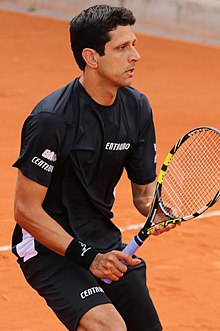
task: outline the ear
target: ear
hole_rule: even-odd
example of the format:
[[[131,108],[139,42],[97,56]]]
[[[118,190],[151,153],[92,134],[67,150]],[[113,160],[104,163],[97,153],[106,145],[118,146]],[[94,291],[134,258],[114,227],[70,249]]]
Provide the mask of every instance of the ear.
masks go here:
[[[84,48],[82,52],[82,56],[87,65],[91,68],[97,68],[97,55],[96,51],[90,48]]]

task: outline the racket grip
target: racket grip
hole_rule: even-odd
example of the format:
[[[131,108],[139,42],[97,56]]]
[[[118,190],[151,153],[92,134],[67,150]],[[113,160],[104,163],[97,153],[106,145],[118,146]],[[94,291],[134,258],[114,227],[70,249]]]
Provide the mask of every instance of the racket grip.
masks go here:
[[[143,241],[137,236],[134,237],[125,247],[122,252],[124,252],[131,256],[135,255],[134,254],[141,245],[142,245]],[[112,282],[113,281],[107,278],[102,278],[101,280],[107,284],[111,284]],[[120,261],[125,264],[125,261],[123,260]]]
[[[101,281],[107,284],[111,284],[112,282],[113,281],[108,278],[102,278]]]
[[[134,236],[136,237],[132,239],[126,246],[123,250],[123,252],[127,253],[128,255],[133,256],[134,254],[141,245],[142,245],[143,241],[137,236]]]

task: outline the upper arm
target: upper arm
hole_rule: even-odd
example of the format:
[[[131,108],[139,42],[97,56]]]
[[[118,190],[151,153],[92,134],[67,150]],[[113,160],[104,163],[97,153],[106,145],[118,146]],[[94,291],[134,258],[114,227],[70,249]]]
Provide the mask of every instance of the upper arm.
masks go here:
[[[146,183],[150,183],[155,180],[156,176],[156,140],[154,124],[152,111],[147,99],[144,97],[141,99],[139,112],[137,112],[138,116],[136,120],[136,131],[137,136],[135,137],[133,145],[128,154],[126,161],[125,167],[128,174],[128,178],[133,182],[141,185],[145,185]]]
[[[61,161],[63,156],[63,143],[66,132],[64,123],[56,116],[49,113],[44,113],[32,115],[27,118],[22,129],[21,148],[19,157],[13,165],[15,167],[19,168],[24,175],[35,182],[46,187],[49,187],[53,171],[58,161]]]

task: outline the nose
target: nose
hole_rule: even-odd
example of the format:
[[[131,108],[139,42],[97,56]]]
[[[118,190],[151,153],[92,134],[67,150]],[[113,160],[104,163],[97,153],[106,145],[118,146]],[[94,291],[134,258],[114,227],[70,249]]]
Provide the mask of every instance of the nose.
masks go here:
[[[140,58],[141,58],[139,53],[135,47],[132,47],[132,50],[130,58],[130,62],[135,61],[136,62],[140,60]]]

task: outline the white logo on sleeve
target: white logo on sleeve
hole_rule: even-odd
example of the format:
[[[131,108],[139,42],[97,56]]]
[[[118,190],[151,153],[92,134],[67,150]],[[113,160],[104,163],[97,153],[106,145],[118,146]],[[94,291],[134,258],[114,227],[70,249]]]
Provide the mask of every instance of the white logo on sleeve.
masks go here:
[[[54,166],[50,164],[49,164],[40,158],[36,156],[34,156],[31,161],[31,162],[39,167],[45,171],[52,173],[54,168]],[[42,153],[42,157],[52,162],[55,162],[57,159],[57,157],[54,151],[49,150],[51,149],[47,149]]]
[[[46,162],[35,156],[35,157],[32,158],[31,162],[39,167],[44,170],[51,173],[53,172],[54,166],[50,165]]]
[[[55,162],[57,159],[57,157],[54,151],[49,150],[51,149],[47,149],[42,153],[42,157],[43,157],[53,162]]]

